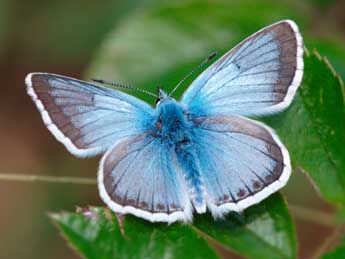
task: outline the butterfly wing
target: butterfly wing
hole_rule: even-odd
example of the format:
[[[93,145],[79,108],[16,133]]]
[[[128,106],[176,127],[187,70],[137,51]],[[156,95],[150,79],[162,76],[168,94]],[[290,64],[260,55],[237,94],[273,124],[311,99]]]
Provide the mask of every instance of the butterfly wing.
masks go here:
[[[146,219],[150,221],[172,222],[177,221],[190,221],[192,217],[192,207],[187,193],[182,170],[178,163],[175,151],[166,143],[148,134],[143,134],[134,137],[130,137],[115,145],[104,155],[101,161],[98,174],[98,184],[101,196],[103,200],[113,211],[124,214],[129,213]]]
[[[272,25],[265,28],[246,39],[219,59],[199,76],[191,85],[184,94],[181,101],[189,110],[192,114],[201,115],[231,115],[235,114],[247,116],[248,115],[262,115],[277,112],[287,107],[291,102],[302,79],[303,71],[303,47],[302,38],[295,23],[289,20],[285,20]]]
[[[97,155],[105,151],[109,148],[117,141],[125,137],[140,134],[145,131],[145,121],[151,116],[152,108],[147,104],[136,98],[115,90],[97,86],[86,82],[62,76],[45,73],[33,73],[28,75],[26,79],[27,91],[35,103],[41,114],[43,121],[58,141],[62,142],[71,153],[81,157]]]
[[[199,126],[196,130],[197,139],[195,146],[198,153],[201,174],[204,180],[207,194],[207,206],[215,217],[220,217],[225,213],[231,211],[241,211],[250,206],[259,202],[285,185],[291,173],[290,158],[288,152],[272,129],[261,123],[239,116],[213,116],[211,117],[196,119]]]

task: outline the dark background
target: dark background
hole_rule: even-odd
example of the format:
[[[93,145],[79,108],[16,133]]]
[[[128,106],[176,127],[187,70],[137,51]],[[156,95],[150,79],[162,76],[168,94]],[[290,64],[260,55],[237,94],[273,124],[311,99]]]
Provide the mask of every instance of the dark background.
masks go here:
[[[65,176],[95,177],[99,158],[80,160],[69,154],[62,145],[55,140],[44,126],[36,109],[25,91],[24,78],[28,72],[50,72],[84,79],[84,74],[101,43],[123,17],[134,11],[139,12],[153,4],[152,1],[105,1],[84,1],[0,0],[0,74],[1,78],[0,125],[0,172]],[[0,258],[51,258],[78,258],[61,237],[48,218],[47,213],[65,210],[74,210],[76,206],[101,205],[96,186],[69,184],[35,183],[0,181]],[[345,1],[313,1],[305,1],[303,8],[308,8],[312,18],[305,27],[306,32],[332,41],[333,37],[345,43]],[[295,174],[284,191],[289,201],[302,207],[306,204],[310,207],[321,209],[325,212],[331,212],[331,208],[319,199],[303,175]],[[300,257],[305,258],[313,253],[332,230],[328,227],[308,222],[296,217],[298,232]],[[319,47],[321,54],[328,54],[336,69],[345,75],[345,61],[337,60],[337,52],[330,49],[316,40],[312,43]]]

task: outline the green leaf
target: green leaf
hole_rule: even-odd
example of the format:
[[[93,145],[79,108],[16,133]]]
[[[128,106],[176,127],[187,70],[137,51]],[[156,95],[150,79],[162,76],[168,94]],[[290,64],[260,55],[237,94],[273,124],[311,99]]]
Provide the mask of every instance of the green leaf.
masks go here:
[[[317,38],[310,38],[307,43],[308,43],[307,47],[311,49],[313,48],[317,49],[319,53],[321,53],[329,59],[332,65],[336,68],[337,72],[340,75],[344,78],[345,76],[345,50],[342,40],[339,44],[339,40],[331,38],[332,39],[323,39],[321,40]]]
[[[52,214],[51,217],[60,229],[66,238],[70,241],[74,248],[82,254],[85,258],[92,259],[141,258],[176,258],[178,259],[187,257],[190,258],[217,258],[215,253],[204,239],[196,234],[188,225],[176,224],[170,226],[166,224],[151,224],[146,221],[130,216],[126,216],[123,224],[125,236],[122,234],[117,221],[115,217],[106,215],[106,211],[101,208],[91,208],[90,211],[82,213],[68,213]]]
[[[344,146],[345,140],[345,91],[344,86],[340,78],[334,71],[326,59],[320,57],[316,51],[310,54],[305,54],[305,72],[303,82],[294,101],[292,106],[285,112],[268,119],[271,126],[277,130],[284,143],[286,144],[291,155],[293,164],[300,167],[309,174],[315,183],[323,197],[329,201],[338,204],[345,204],[345,150]]]
[[[209,217],[201,217],[197,218],[194,224],[194,226],[223,245],[229,247],[240,254],[252,258],[296,258],[296,241],[293,223],[285,203],[281,195],[277,193],[266,199],[258,205],[249,208],[241,215],[231,214],[221,221],[215,221]]]
[[[69,213],[51,214],[52,218],[64,235],[71,243],[76,250],[89,259],[138,258],[217,258],[215,251],[211,249],[210,244],[206,241],[212,241],[211,244],[234,251],[249,258],[295,258],[296,252],[295,235],[292,221],[281,195],[277,193],[267,199],[261,203],[246,210],[243,215],[233,214],[228,215],[225,219],[216,221],[209,215],[200,215],[196,216],[194,225],[185,225],[178,223],[172,225],[162,224],[155,224],[130,216],[126,216],[123,225],[125,235],[122,234],[117,221],[114,217],[107,217],[105,210],[100,208],[92,208],[88,211],[80,213]]]
[[[338,259],[345,258],[345,245],[341,246],[340,246],[333,251],[331,252],[329,252],[322,256],[321,259]]]

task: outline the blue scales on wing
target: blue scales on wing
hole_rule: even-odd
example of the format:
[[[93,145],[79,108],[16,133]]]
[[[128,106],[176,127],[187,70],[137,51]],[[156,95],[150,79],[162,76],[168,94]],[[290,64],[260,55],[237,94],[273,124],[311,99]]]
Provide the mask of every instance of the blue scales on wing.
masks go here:
[[[277,112],[284,109],[290,104],[301,81],[303,73],[303,42],[296,25],[293,21],[285,20],[267,27],[249,37],[227,53],[201,74],[191,85],[183,96],[181,101],[189,110],[192,114],[209,116],[207,115],[262,115]]]
[[[28,93],[32,98],[38,108],[47,127],[59,141],[63,143],[70,152],[78,156],[93,156],[104,152],[108,149],[116,142],[126,137],[136,135],[145,131],[145,123],[150,117],[153,109],[146,103],[136,98],[121,92],[63,76],[43,73],[34,73],[28,75],[26,79]]]
[[[286,184],[291,172],[289,154],[272,129],[258,122],[239,116],[214,116],[206,118],[204,117],[195,119],[197,127],[196,132],[197,140],[195,143],[195,147],[200,166],[200,170],[207,193],[206,195],[207,205],[214,216],[218,217],[229,211],[241,211],[250,206],[259,202]]]
[[[173,222],[177,220],[184,221],[190,221],[192,217],[192,207],[188,196],[187,187],[183,179],[184,175],[182,168],[179,166],[177,156],[172,147],[150,134],[143,134],[135,137],[130,137],[116,145],[105,154],[102,159],[100,165],[98,179],[101,196],[110,208],[116,212],[123,213],[130,213],[151,221],[158,221]]]

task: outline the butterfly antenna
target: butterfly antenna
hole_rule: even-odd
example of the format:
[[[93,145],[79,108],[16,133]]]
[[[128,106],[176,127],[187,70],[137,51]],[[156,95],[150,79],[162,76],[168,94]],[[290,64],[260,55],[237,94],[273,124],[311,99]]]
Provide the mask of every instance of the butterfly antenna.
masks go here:
[[[217,55],[217,52],[212,52],[205,60],[192,70],[183,77],[180,81],[174,88],[170,93],[169,96],[173,96],[172,95],[184,81],[190,77],[190,76],[201,68]]]
[[[147,94],[156,98],[158,98],[158,95],[153,93],[140,88],[135,87],[118,83],[109,82],[104,80],[97,79],[93,79],[93,77],[91,80],[98,83],[106,85],[108,85],[116,87],[128,89],[133,90],[135,90],[139,92]]]

